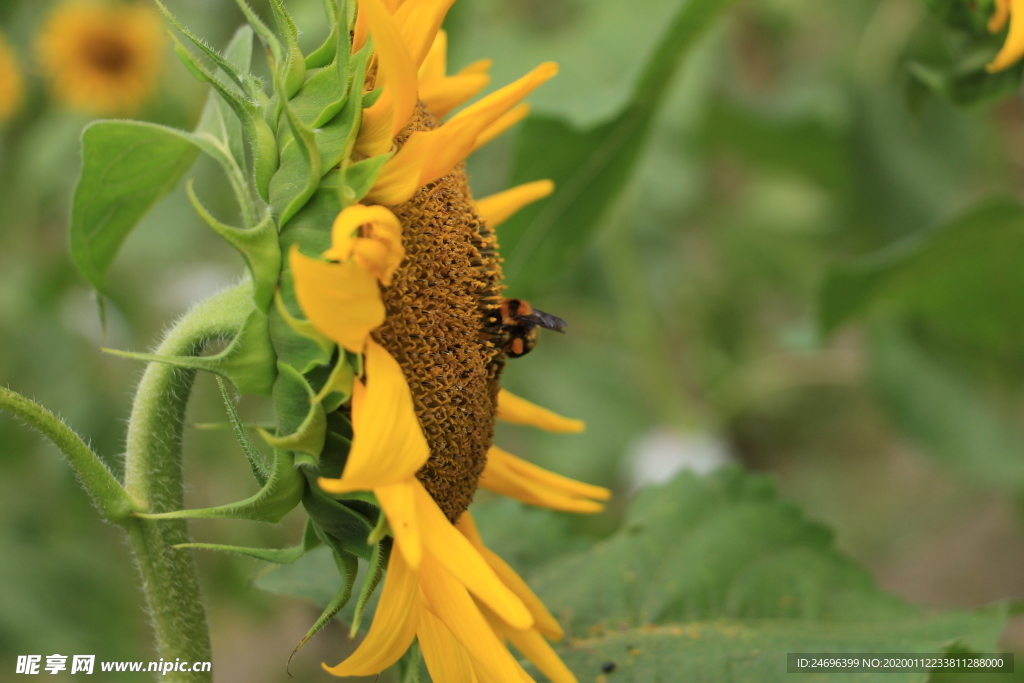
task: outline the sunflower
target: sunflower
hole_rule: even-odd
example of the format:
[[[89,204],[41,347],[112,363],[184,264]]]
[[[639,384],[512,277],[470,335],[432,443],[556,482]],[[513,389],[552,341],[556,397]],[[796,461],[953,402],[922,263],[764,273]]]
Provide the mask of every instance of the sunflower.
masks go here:
[[[160,67],[163,36],[161,19],[155,10],[146,5],[96,2],[73,1],[56,7],[37,39],[37,54],[55,97],[75,109],[91,114],[127,114],[137,110],[155,88]]]
[[[1008,68],[1019,61],[1024,55],[1024,0],[995,0],[995,10],[988,24],[989,32],[996,33],[1003,31],[1009,23],[1009,30],[1003,46],[1001,50],[987,67],[988,72],[996,72]]]
[[[0,122],[10,119],[19,108],[23,97],[23,80],[13,51],[2,34],[0,34]]]
[[[561,627],[518,575],[483,543],[467,510],[478,486],[553,510],[599,512],[610,491],[550,473],[492,445],[495,419],[562,432],[581,432],[583,423],[556,415],[499,387],[506,358],[496,314],[502,304],[502,278],[494,227],[521,207],[552,192],[550,181],[536,181],[475,202],[462,163],[466,156],[522,119],[528,110],[521,100],[558,71],[550,62],[445,119],[488,84],[488,61],[474,63],[451,76],[447,73],[445,33],[438,28],[453,0],[359,0],[353,50],[373,40],[374,59],[365,88],[369,94],[352,161],[394,151],[363,203],[344,208],[333,224],[330,248],[316,259],[293,247],[289,257],[298,301],[310,323],[348,352],[362,355],[362,378],[355,381],[351,399],[352,446],[340,478],[319,480],[320,488],[334,495],[372,490],[395,538],[380,601],[367,637],[350,657],[327,671],[339,676],[372,675],[393,664],[417,638],[433,679],[450,683],[532,681],[507,648],[509,642],[555,683],[576,681],[547,642],[562,637]]]

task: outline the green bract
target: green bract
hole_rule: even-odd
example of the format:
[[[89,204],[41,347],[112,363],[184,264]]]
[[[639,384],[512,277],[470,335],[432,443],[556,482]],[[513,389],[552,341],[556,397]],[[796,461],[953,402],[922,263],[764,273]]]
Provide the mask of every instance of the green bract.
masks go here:
[[[349,2],[324,1],[332,33],[322,46],[305,57],[298,48],[298,29],[281,0],[270,2],[279,32],[272,32],[242,0],[237,0],[251,25],[241,28],[222,54],[210,46],[159,5],[196,54],[175,35],[175,51],[191,73],[213,89],[195,132],[132,121],[100,121],[88,127],[83,135],[83,167],[72,210],[72,257],[100,293],[105,292],[107,272],[129,232],[158,199],[175,186],[200,152],[213,158],[224,171],[235,194],[242,225],[229,225],[209,211],[190,180],[188,196],[199,217],[243,256],[249,278],[211,312],[229,330],[226,348],[214,355],[166,355],[115,351],[119,356],[215,373],[241,393],[272,397],[278,428],[258,431],[273,451],[273,462],[267,466],[244,430],[225,390],[229,418],[261,489],[240,502],[200,510],[140,511],[137,516],[153,520],[214,517],[276,522],[301,502],[311,517],[303,543],[291,549],[271,550],[204,544],[178,544],[241,553],[272,562],[291,563],[322,542],[333,550],[344,584],[309,635],[319,629],[350,599],[357,556],[381,564],[381,541],[367,543],[381,516],[376,506],[363,500],[335,500],[315,485],[318,476],[339,476],[350,446],[351,426],[335,410],[350,397],[359,360],[336,347],[301,317],[284,253],[296,246],[307,255],[319,255],[329,246],[331,225],[339,212],[367,194],[389,154],[349,164],[361,120],[365,74],[370,44],[352,56],[349,41],[355,9]],[[266,48],[273,76],[270,93],[250,71],[254,35]],[[361,593],[368,597],[380,576],[374,572]]]

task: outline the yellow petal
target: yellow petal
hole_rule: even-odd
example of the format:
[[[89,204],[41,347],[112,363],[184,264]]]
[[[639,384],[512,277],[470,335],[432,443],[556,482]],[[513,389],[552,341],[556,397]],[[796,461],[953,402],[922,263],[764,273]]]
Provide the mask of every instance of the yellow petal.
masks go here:
[[[321,488],[332,493],[374,489],[411,480],[429,457],[429,449],[414,411],[412,397],[406,380],[399,365],[382,346],[371,339],[367,341],[365,356],[366,385],[356,380],[353,387],[352,410],[353,440],[341,479],[319,479]]]
[[[416,66],[392,15],[380,0],[358,0],[359,14],[364,15],[369,32],[373,38],[378,67],[377,84],[385,89],[375,104],[363,112],[365,125],[361,126],[357,149],[368,156],[373,156],[387,152],[391,148],[392,138],[402,129],[414,110],[417,100],[417,81]],[[381,120],[390,123],[390,129],[382,125]],[[375,124],[369,127],[368,122]]]
[[[532,629],[519,631],[514,629],[508,629],[504,633],[511,643],[542,672],[547,676],[551,683],[578,683],[577,679],[561,660],[551,647],[537,631]]]
[[[455,0],[419,0],[415,2],[406,2],[395,13],[395,22],[399,27],[414,64],[419,68],[424,61],[434,42],[445,16]]]
[[[487,197],[476,202],[477,212],[489,227],[493,228],[502,223],[525,206],[548,196],[554,191],[554,183],[549,180],[539,180],[514,187]],[[583,422],[559,417],[553,413],[516,397],[511,398],[522,403],[524,408],[533,409],[555,417],[557,421],[564,422],[563,429],[553,429],[550,431],[563,431],[578,432],[583,430]],[[499,418],[515,423],[515,418],[502,418],[501,411],[501,395],[499,395]],[[549,417],[544,416],[545,425]],[[516,408],[506,408],[507,412]],[[536,424],[529,421],[525,424]],[[508,393],[502,390],[502,394]]]
[[[432,45],[418,70],[418,76],[421,88],[424,81],[442,79],[447,76],[447,49],[448,45],[447,34],[444,29],[439,29],[436,34]]]
[[[384,206],[365,206],[356,204],[343,210],[335,220],[332,230],[332,247],[324,253],[325,257],[343,262],[352,257],[356,263],[370,271],[386,286],[390,285],[394,274],[404,257],[401,222]]]
[[[355,264],[349,263],[334,264],[310,258],[300,253],[297,246],[293,246],[290,255],[290,264],[294,279],[296,295],[300,306],[309,321],[323,334],[353,353],[361,353],[371,330],[380,326],[385,318],[385,311],[377,282],[372,273]]]
[[[414,132],[395,155],[387,161],[367,196],[368,200],[392,207],[406,201],[414,195],[420,184],[419,179],[432,149],[432,139]]]
[[[543,603],[516,572],[499,556],[484,545],[471,514],[468,511],[461,516],[456,525],[459,531],[474,545],[505,585],[509,587],[523,602],[534,618],[536,629],[552,640],[560,640],[565,634],[560,625]]]
[[[398,660],[411,644],[418,625],[421,607],[418,601],[418,572],[407,565],[401,553],[393,553],[390,558],[384,584],[372,624],[366,637],[352,655],[333,668],[323,664],[324,669],[336,676],[372,675],[380,672]]]
[[[523,603],[498,577],[494,571],[466,538],[448,520],[424,488],[420,484],[416,490],[416,509],[424,546],[459,582],[483,603],[487,605],[506,622],[518,628],[530,628],[533,624],[533,618]]]
[[[524,103],[515,107],[502,116],[494,123],[486,128],[477,138],[474,149],[478,149],[489,143],[489,142],[503,134],[513,126],[527,117],[530,111],[530,104]]]
[[[1008,68],[1024,57],[1024,0],[1010,0],[1010,6],[1009,29],[1006,40],[1001,50],[987,67],[988,72],[995,72]]]
[[[395,538],[395,546],[411,567],[417,568],[421,565],[422,551],[422,541],[419,524],[416,513],[416,504],[415,489],[418,484],[417,480],[411,478],[409,481],[373,489],[374,493],[381,505]]]
[[[471,65],[456,75],[437,79],[425,80],[421,78],[419,88],[420,98],[428,110],[438,118],[442,118],[454,109],[470,100],[489,83],[490,77],[486,72],[486,68],[481,71],[479,67],[489,67],[491,60],[484,60]]]
[[[427,609],[423,609],[420,618],[417,637],[432,680],[448,683],[473,683],[475,679],[471,660],[465,649],[446,626]]]
[[[485,97],[457,114],[438,129],[418,134],[431,137],[433,141],[432,151],[420,177],[420,185],[427,184],[448,173],[474,149],[481,134],[537,87],[557,74],[558,69],[556,64],[549,62],[539,66],[525,76]]]
[[[500,683],[508,683],[519,678],[514,659],[489,626],[464,586],[450,571],[450,567],[431,553],[424,553],[420,583],[431,612],[442,622],[466,650],[480,674],[481,681]]]
[[[996,33],[1003,30],[1010,16],[1010,6],[1011,0],[995,0],[995,8],[992,16],[988,24],[988,30],[993,33]]]
[[[515,395],[505,389],[501,389],[498,398],[498,418],[509,423],[532,426],[551,432],[577,433],[584,431],[585,426],[582,420],[566,418]],[[509,191],[517,191],[525,186],[521,186]],[[482,201],[487,202],[491,198]]]
[[[530,504],[568,512],[593,513],[601,511],[604,506],[590,499],[607,500],[612,495],[608,489],[587,484],[553,473],[518,458],[492,445],[488,455],[487,465],[480,480],[480,486]]]

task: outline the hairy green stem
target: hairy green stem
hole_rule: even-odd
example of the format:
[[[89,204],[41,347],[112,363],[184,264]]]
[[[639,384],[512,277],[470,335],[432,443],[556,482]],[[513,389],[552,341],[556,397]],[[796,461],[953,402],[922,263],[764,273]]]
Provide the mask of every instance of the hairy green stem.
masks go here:
[[[196,371],[155,362],[149,364],[137,390],[129,423],[127,440],[125,488],[130,497],[143,511],[153,513],[177,510],[183,508],[182,439],[187,404]],[[170,550],[171,546],[191,542],[186,520],[151,520],[134,518],[127,526],[142,577],[159,654],[166,661],[211,662],[211,646],[194,558],[191,550]],[[250,289],[244,285],[214,297],[193,309],[172,328],[158,349],[157,355],[195,355],[212,339],[235,333],[225,322],[235,317],[224,313],[234,307],[249,305]],[[169,673],[160,679],[172,683],[208,683],[213,680],[210,672],[179,672]]]

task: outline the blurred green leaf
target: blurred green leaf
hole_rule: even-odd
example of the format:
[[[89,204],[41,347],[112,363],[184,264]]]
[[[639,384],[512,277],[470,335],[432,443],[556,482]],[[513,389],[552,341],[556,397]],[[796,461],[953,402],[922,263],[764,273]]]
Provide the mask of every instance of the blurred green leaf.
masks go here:
[[[172,189],[195,160],[199,149],[186,133],[152,124],[128,121],[99,121],[88,126],[83,133],[83,165],[73,202],[70,235],[72,257],[82,272],[97,290],[104,291],[106,275],[118,251],[131,230],[156,201]]]
[[[905,622],[862,624],[824,624],[812,621],[698,622],[685,625],[635,628],[579,640],[559,653],[580,680],[590,680],[614,663],[614,673],[607,678],[616,683],[648,683],[652,681],[685,681],[689,683],[778,683],[793,681],[794,675],[786,672],[786,652],[881,652],[934,653],[946,651],[951,639],[967,634],[989,646],[997,639],[1004,617],[999,609],[989,609],[974,615],[964,613]],[[926,673],[880,673],[876,674],[822,673],[795,675],[816,683],[923,683],[930,678]]]
[[[805,519],[795,507],[780,500],[768,479],[730,468],[703,478],[686,473],[665,486],[646,490],[637,497],[621,530],[589,551],[560,559],[533,577],[532,584],[554,614],[563,618],[569,633],[585,640],[569,642],[562,650],[578,675],[599,674],[601,662],[624,662],[633,673],[622,680],[752,681],[782,680],[785,673],[777,658],[786,651],[929,651],[955,640],[985,651],[994,647],[1005,623],[1007,610],[1002,606],[971,612],[927,613],[879,591],[868,573],[834,550],[830,531]]]
[[[1018,491],[1024,490],[1024,436],[1012,428],[1010,422],[1001,418],[998,412],[975,387],[932,358],[905,334],[893,328],[877,326],[871,337],[871,374],[873,382],[891,419],[905,431],[928,448],[932,454],[991,486]]]
[[[847,264],[835,266],[827,276],[820,294],[820,324],[827,334],[844,323],[878,309],[916,314],[936,325],[954,338],[983,345],[992,350],[1009,350],[1015,348],[1024,334],[1024,310],[1018,302],[1024,294],[1024,271],[1018,261],[1024,247],[1024,210],[1014,201],[994,201],[976,208],[937,229],[926,231],[878,252]]]
[[[653,121],[679,65],[704,32],[733,0],[686,0],[647,65],[628,105],[610,121],[585,131],[575,129],[561,119],[540,116],[528,119],[521,132],[511,181],[515,184],[545,178],[554,180],[558,189],[551,198],[526,208],[503,225],[501,232],[506,280],[514,291],[526,297],[542,289],[562,270],[577,258],[597,229],[605,213],[626,187],[646,141]]]

